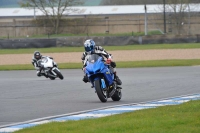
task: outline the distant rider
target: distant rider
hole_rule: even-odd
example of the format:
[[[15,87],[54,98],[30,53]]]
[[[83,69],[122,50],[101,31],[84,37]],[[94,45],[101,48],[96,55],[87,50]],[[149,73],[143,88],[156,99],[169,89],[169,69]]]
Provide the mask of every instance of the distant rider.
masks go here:
[[[42,56],[40,52],[39,51],[35,51],[33,56],[32,59],[32,63],[36,70],[38,71],[36,72],[38,77],[39,76],[45,75],[41,73],[41,71],[43,67],[44,66],[40,66],[38,63],[38,60],[42,59],[42,58],[47,56]],[[50,57],[48,57],[52,59],[54,58]]]
[[[84,44],[85,51],[82,56],[81,58],[82,60],[83,66],[82,70],[83,68],[83,72],[85,67],[86,67],[86,60],[87,62],[86,56],[89,54],[98,54],[100,56],[107,58],[108,63],[107,61],[108,64],[109,62],[112,68],[110,68],[114,75],[114,79],[115,79],[117,84],[120,85],[122,84],[121,80],[119,78],[116,73],[116,63],[112,61],[111,57],[112,55],[107,53],[105,49],[103,47],[99,46],[95,46],[95,42],[91,39],[89,39],[85,41]],[[89,82],[89,80],[86,74],[85,73],[84,71],[84,75],[83,80],[85,83]]]

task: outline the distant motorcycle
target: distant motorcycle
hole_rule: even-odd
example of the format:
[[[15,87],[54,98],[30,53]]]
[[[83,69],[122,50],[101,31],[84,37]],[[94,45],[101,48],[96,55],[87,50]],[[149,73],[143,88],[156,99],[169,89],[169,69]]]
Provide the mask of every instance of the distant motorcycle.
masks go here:
[[[110,98],[114,101],[118,101],[120,100],[122,96],[121,87],[117,85],[115,80],[114,79],[114,74],[110,71],[109,66],[110,68],[109,64],[106,64],[103,57],[100,56],[96,54],[92,54],[87,56],[87,65],[85,69],[85,71],[93,87],[94,87],[97,94],[101,102],[107,102],[107,99]],[[114,89],[110,90],[109,86],[110,86],[113,82],[114,84]]]
[[[56,77],[57,79],[57,77],[61,79],[62,80],[64,79],[63,75],[62,75],[60,70],[59,70],[57,65],[54,61],[54,60],[48,57],[42,57],[39,61],[38,59],[38,63],[41,69],[40,69],[42,76],[43,74],[46,78],[50,78],[51,80],[55,80]]]

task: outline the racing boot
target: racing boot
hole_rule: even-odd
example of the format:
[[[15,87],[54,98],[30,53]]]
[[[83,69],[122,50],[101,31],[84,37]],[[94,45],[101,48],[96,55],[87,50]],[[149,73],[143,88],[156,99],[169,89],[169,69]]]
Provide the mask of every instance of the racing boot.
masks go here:
[[[118,85],[122,85],[122,82],[116,74],[116,72],[114,72],[114,78],[117,84]]]
[[[83,80],[85,83],[89,82],[89,80],[87,76],[88,75],[84,75]]]
[[[39,77],[43,76],[42,75],[40,71],[37,71],[37,76]]]

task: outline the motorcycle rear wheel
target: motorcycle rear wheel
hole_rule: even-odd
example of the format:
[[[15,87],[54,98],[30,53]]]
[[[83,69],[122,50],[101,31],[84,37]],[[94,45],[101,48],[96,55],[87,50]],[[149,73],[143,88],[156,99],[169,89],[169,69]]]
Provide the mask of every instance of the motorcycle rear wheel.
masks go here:
[[[113,101],[119,101],[121,99],[122,95],[121,89],[119,88],[117,88],[117,89],[112,97],[111,97]]]
[[[96,91],[99,98],[101,102],[107,102],[107,96],[103,91],[101,87],[101,80],[99,79],[94,81]]]

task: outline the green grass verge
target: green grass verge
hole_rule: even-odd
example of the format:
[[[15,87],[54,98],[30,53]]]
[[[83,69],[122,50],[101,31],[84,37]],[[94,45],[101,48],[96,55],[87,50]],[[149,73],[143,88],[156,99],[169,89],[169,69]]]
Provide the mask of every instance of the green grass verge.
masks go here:
[[[200,48],[200,43],[189,43],[185,44],[157,44],[139,45],[134,45],[116,46],[103,46],[106,50],[107,51],[124,50],[140,50],[157,49],[189,49]],[[0,54],[26,54],[31,53],[31,54],[36,50],[40,51],[42,53],[54,53],[71,52],[83,52],[84,50],[84,48],[82,47],[53,47],[51,48],[36,48],[18,49],[0,49]]]
[[[35,70],[32,64],[25,64],[21,65],[0,65],[0,71],[3,70],[1,71],[9,70],[7,71],[12,70]],[[58,63],[59,70],[60,69],[81,69],[82,67],[82,63]]]
[[[25,129],[15,132],[18,133],[199,133],[200,131],[200,104],[200,100],[192,101],[188,102],[178,105],[173,105],[160,107],[156,108],[140,110],[132,112],[121,114],[95,119],[89,119],[76,121],[58,122],[54,122],[37,126],[35,127]]]
[[[117,68],[128,68],[145,67],[157,67],[174,66],[189,66],[200,65],[200,59],[193,59],[189,60],[159,60],[141,61],[133,61],[121,62],[117,62]],[[34,70],[33,66],[30,64],[27,64],[23,65],[0,65],[0,70]],[[60,69],[81,69],[82,67],[82,63],[60,63],[58,64]]]

